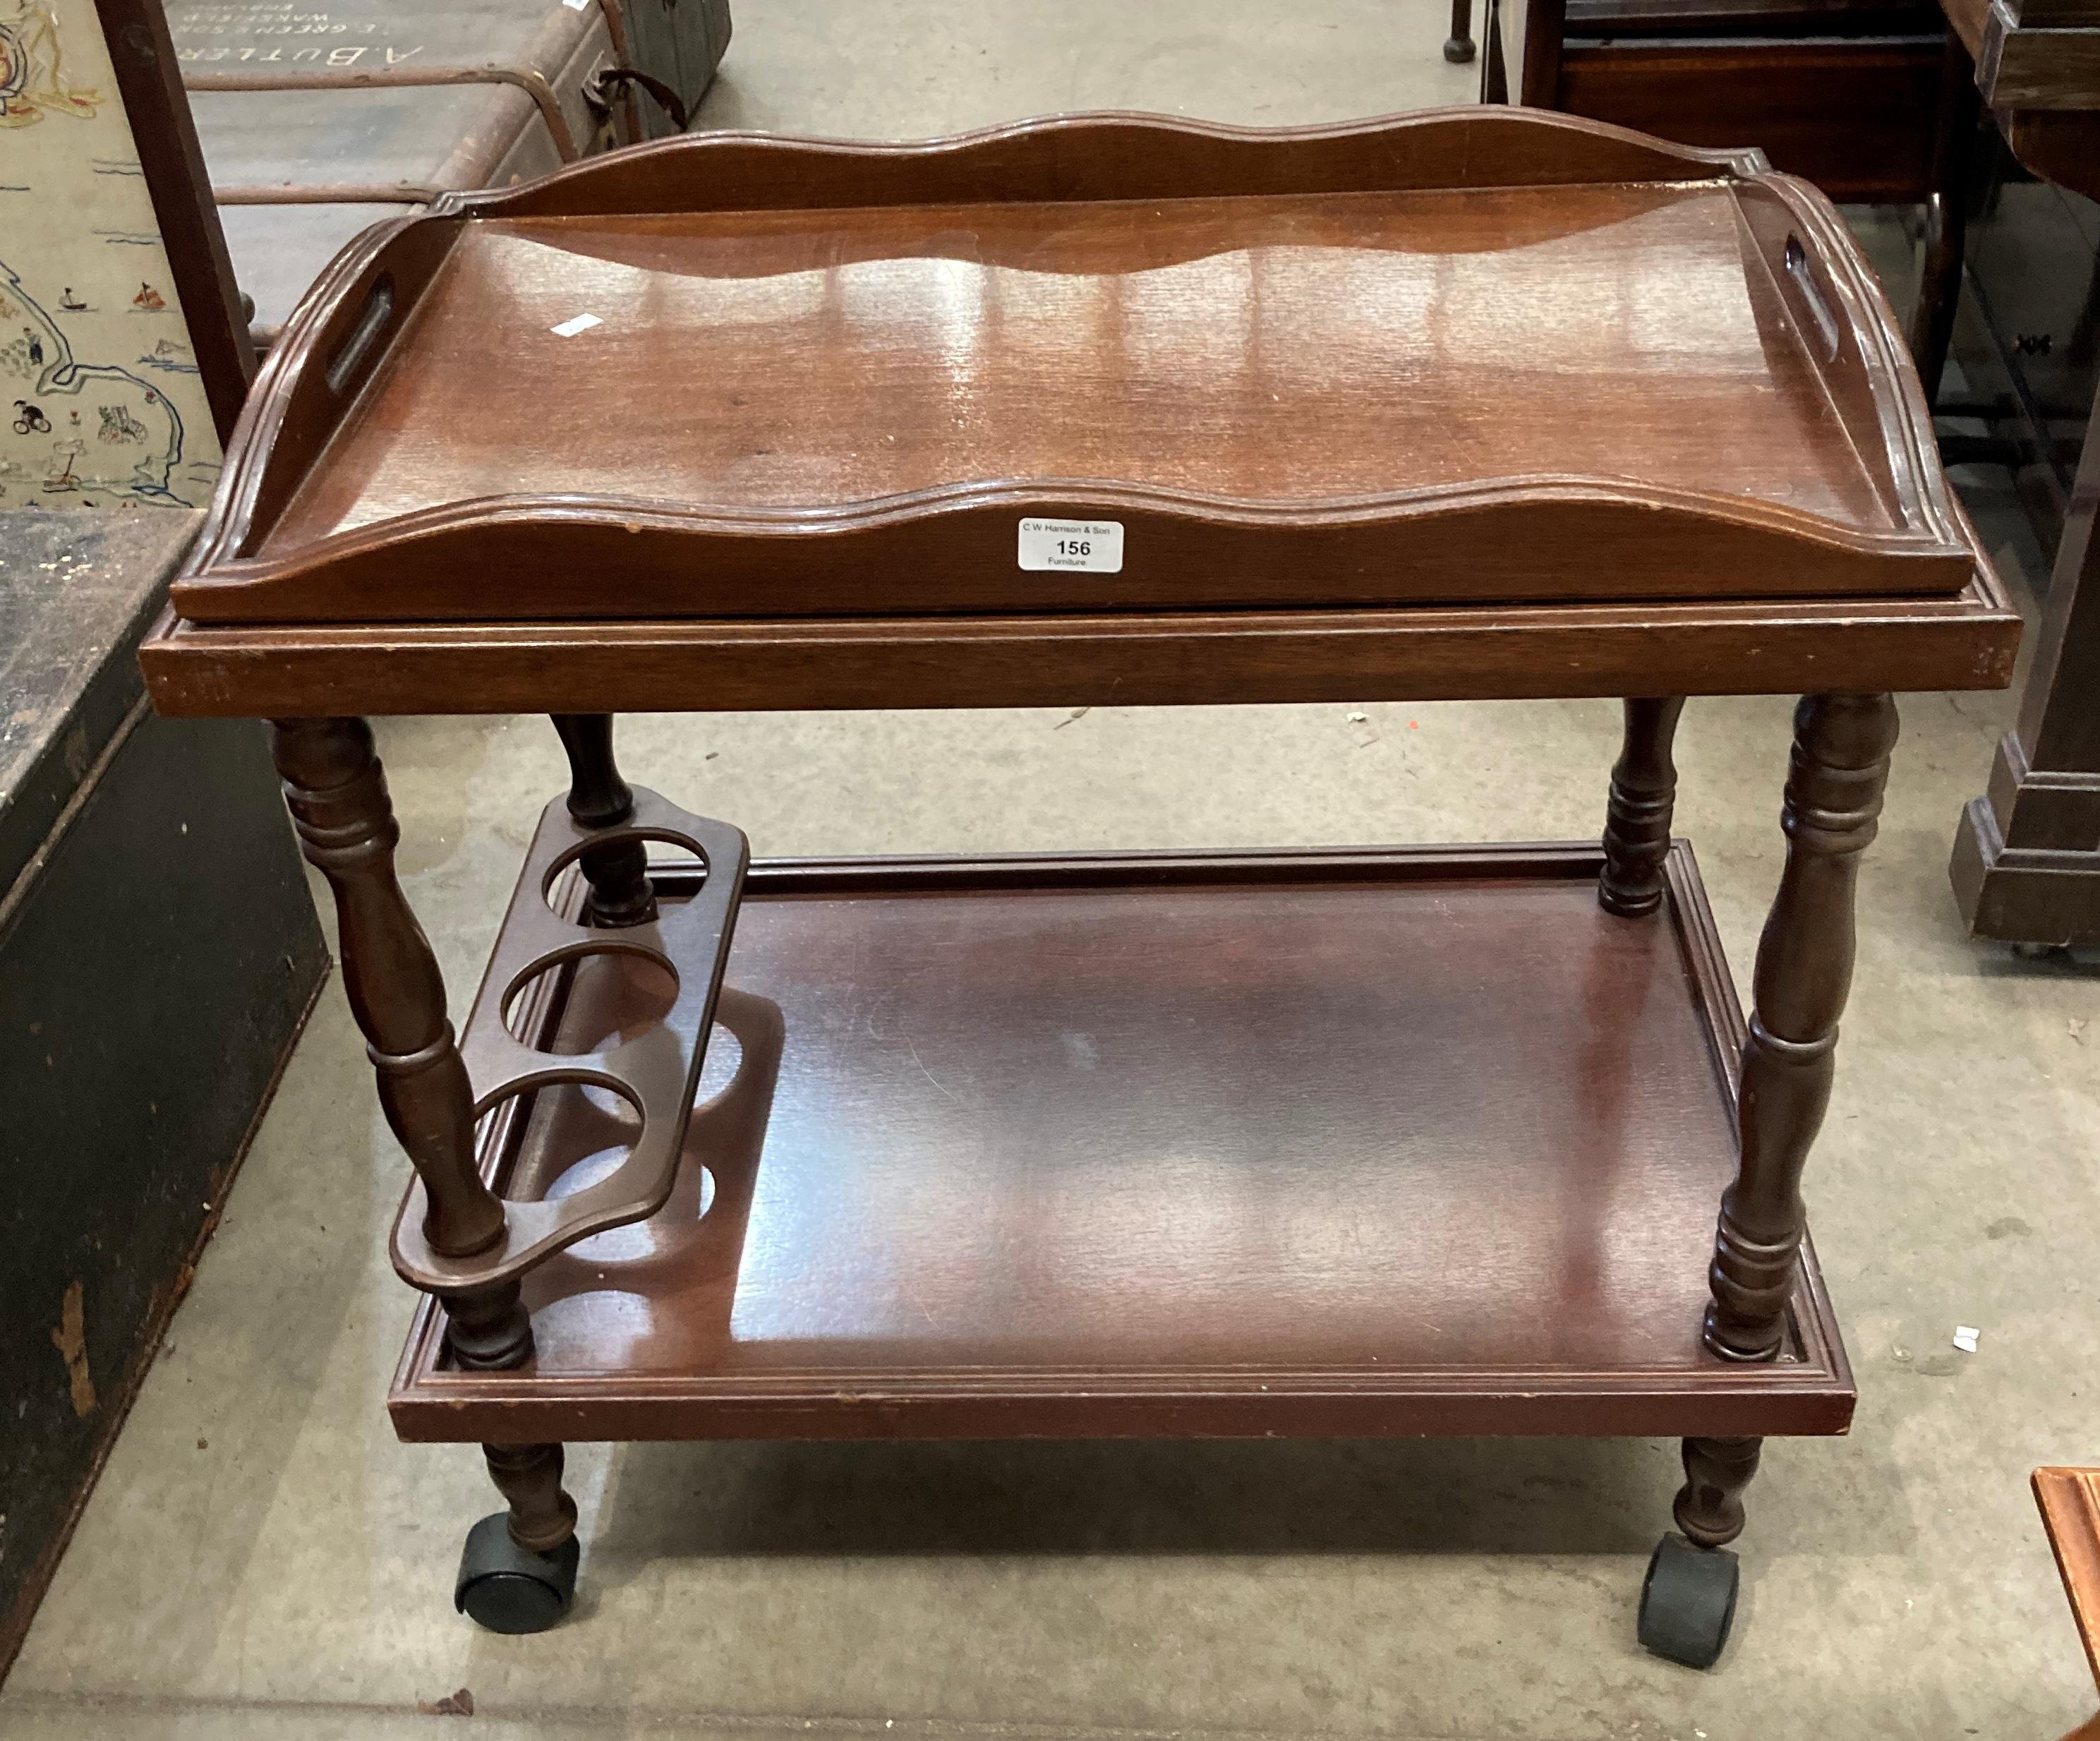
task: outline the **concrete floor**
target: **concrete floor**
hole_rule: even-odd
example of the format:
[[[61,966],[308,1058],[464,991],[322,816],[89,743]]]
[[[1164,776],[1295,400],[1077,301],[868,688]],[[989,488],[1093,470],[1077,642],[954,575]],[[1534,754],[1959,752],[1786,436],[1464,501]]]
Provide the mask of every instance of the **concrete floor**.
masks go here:
[[[1719,1672],[1702,1677],[1643,1656],[1631,1637],[1635,1591],[1674,1484],[1674,1446],[1630,1441],[1371,1445],[579,1447],[569,1465],[587,1545],[576,1622],[532,1640],[483,1634],[449,1611],[448,1586],[464,1526],[493,1506],[474,1449],[397,1446],[380,1404],[411,1308],[382,1252],[407,1167],[383,1129],[338,987],[302,1044],[210,1251],[0,1701],[8,1741],[383,1738],[430,1732],[417,1704],[470,1688],[478,1734],[549,1737],[685,1734],[1073,1736],[1162,1731],[1454,1738],[2051,1737],[2091,1712],[2094,1698],[2025,1487],[2031,1466],[2100,1453],[2089,1383],[2099,1231],[2100,1045],[2089,970],[2019,965],[1961,939],[1943,871],[1956,815],[1983,780],[2008,697],[1912,697],[1886,817],[1863,881],[1861,957],[1834,1103],[1809,1183],[1820,1248],[1861,1384],[1850,1440],[1775,1443],[1753,1491],[1738,1636]],[[1372,706],[1357,725],[1345,700],[1292,708],[637,718],[622,727],[627,770],[688,804],[739,821],[762,853],[1310,843],[1594,835],[1617,727],[1612,704]],[[737,44],[703,121],[874,136],[924,135],[1061,108],[1126,105],[1281,124],[1463,99],[1471,77],[1438,59],[1443,14],[1431,0],[737,0]],[[463,1008],[533,816],[562,774],[544,721],[386,722],[381,740],[405,828],[403,869]],[[1776,879],[1786,702],[1697,702],[1683,731],[1681,806],[1740,977]],[[2033,565],[2004,503],[1978,491],[1973,505],[2011,570]],[[1974,1356],[1950,1346],[1957,1322],[1983,1328]]]

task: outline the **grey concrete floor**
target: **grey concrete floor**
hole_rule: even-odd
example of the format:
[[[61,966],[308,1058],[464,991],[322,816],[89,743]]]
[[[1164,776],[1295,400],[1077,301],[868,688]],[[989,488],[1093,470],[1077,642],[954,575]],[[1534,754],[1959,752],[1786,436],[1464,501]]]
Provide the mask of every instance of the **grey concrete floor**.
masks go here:
[[[381,1403],[411,1309],[382,1250],[407,1168],[382,1125],[338,987],[317,1014],[0,1703],[0,1737],[381,1739],[429,1732],[417,1703],[470,1688],[479,1734],[558,1737],[702,1733],[1079,1736],[1159,1731],[1454,1738],[2049,1737],[2089,1713],[2094,1699],[2025,1486],[2031,1466],[2100,1453],[2090,1384],[2100,1232],[2100,1034],[2089,970],[2018,965],[1961,938],[1943,873],[1952,828],[2010,714],[2005,696],[1911,697],[1886,820],[1863,881],[1861,958],[1833,1106],[1809,1181],[1817,1239],[1861,1384],[1851,1438],[1774,1443],[1753,1491],[1737,1642],[1705,1677],[1643,1656],[1631,1637],[1635,1593],[1675,1482],[1672,1445],[1580,1440],[1382,1445],[593,1447],[571,1453],[586,1548],[576,1621],[536,1639],[483,1634],[449,1611],[449,1583],[464,1526],[493,1506],[474,1449],[397,1446]],[[1380,842],[1594,835],[1617,727],[1609,703],[1349,706],[637,718],[622,727],[629,772],[788,853]],[[1438,58],[1443,15],[1432,0],[737,0],[737,44],[703,121],[874,136],[919,135],[1060,108],[1114,104],[1281,123],[1462,100],[1471,77]],[[544,721],[388,721],[381,740],[405,828],[403,869],[463,1007],[537,806],[560,785],[559,754]],[[1740,979],[1776,877],[1786,702],[1696,702],[1683,727],[1681,807]],[[1971,503],[2012,571],[2033,564],[2005,504],[1979,488]],[[1957,1322],[1983,1328],[1974,1356],[1951,1348]]]

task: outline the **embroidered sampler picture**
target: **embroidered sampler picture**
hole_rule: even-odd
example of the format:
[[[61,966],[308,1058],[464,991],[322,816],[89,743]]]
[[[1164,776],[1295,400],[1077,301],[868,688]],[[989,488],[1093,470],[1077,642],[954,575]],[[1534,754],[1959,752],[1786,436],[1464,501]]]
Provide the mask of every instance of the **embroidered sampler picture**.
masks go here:
[[[220,450],[191,341],[93,0],[0,0],[0,510],[30,505],[97,506],[130,502],[197,507],[208,502],[219,470]]]

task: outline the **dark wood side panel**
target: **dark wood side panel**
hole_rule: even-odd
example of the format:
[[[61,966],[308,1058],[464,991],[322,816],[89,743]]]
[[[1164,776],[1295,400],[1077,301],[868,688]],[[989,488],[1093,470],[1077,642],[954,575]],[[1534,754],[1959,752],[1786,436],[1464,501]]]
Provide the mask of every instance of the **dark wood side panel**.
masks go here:
[[[1942,52],[1937,42],[1892,40],[1880,46],[1807,42],[1566,44],[1557,88],[1560,108],[1688,144],[1749,142],[1762,148],[1775,168],[1801,176],[1839,201],[1905,201],[1921,200],[1930,189],[1931,148]]]

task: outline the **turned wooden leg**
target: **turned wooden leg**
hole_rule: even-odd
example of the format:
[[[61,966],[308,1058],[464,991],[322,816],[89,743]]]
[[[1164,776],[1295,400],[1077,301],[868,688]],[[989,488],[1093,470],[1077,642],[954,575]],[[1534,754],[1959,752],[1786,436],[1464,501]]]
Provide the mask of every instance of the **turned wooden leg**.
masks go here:
[[[1471,0],[1452,0],[1449,33],[1443,47],[1444,59],[1453,64],[1466,64],[1474,58],[1476,48],[1471,33]]]
[[[619,775],[612,752],[612,716],[605,714],[559,714],[550,716],[569,759],[572,780],[567,805],[571,816],[589,829],[610,828],[626,821],[633,815],[633,793]],[[646,846],[639,841],[629,841],[585,854],[580,863],[591,890],[588,912],[591,922],[616,928],[647,921],[655,912],[653,894],[647,879]]]
[[[1723,1194],[1710,1281],[1713,1296],[1704,1331],[1706,1347],[1723,1358],[1746,1361],[1772,1359],[1778,1351],[1806,1221],[1798,1181],[1829,1102],[1838,1020],[1849,990],[1855,952],[1854,897],[1860,855],[1874,837],[1898,722],[1889,696],[1805,697],[1795,712],[1795,740],[1780,819],[1789,844],[1780,886],[1760,940],[1754,978],[1754,1006],[1741,1056],[1739,1108],[1740,1172]]]
[[[489,1474],[507,1501],[508,1511],[483,1518],[468,1532],[454,1586],[455,1605],[483,1627],[503,1633],[534,1633],[555,1624],[572,1606],[580,1552],[576,1533],[576,1506],[561,1485],[564,1448],[558,1443],[483,1445]]]
[[[389,1123],[424,1181],[429,1209],[424,1231],[433,1249],[448,1257],[472,1254],[494,1244],[503,1231],[504,1210],[474,1167],[471,1092],[446,1014],[443,986],[435,956],[395,878],[393,855],[399,836],[368,725],[362,718],[281,721],[274,727],[274,754],[304,856],[329,880],[336,905],[345,991],[378,1077],[378,1093]]]
[[[490,1477],[509,1505],[509,1534],[520,1546],[540,1553],[551,1553],[574,1535],[577,1515],[576,1503],[561,1485],[565,1451],[560,1443],[518,1445],[485,1444],[483,1447]]]
[[[1674,732],[1684,705],[1683,697],[1625,700],[1622,750],[1612,771],[1604,846],[1605,861],[1598,886],[1600,904],[1609,912],[1628,917],[1645,915],[1659,908],[1663,895],[1662,867],[1669,849],[1676,776],[1671,751]]]
[[[472,1094],[446,1013],[443,984],[434,954],[395,878],[393,855],[399,836],[368,725],[362,718],[280,721],[273,727],[274,753],[302,852],[329,882],[336,906],[345,993],[368,1048],[385,1116],[424,1183],[427,1207],[422,1232],[432,1249],[448,1256],[468,1256],[493,1245],[504,1233],[504,1206],[483,1182],[474,1164]],[[455,1350],[471,1365],[513,1365],[530,1354],[530,1326],[514,1283],[452,1302],[467,1314],[469,1328],[454,1325]]]
[[[1761,1438],[1689,1438],[1682,1443],[1682,1458],[1687,1479],[1674,1499],[1673,1511],[1679,1528],[1688,1539],[1704,1547],[1718,1547],[1735,1540],[1745,1528],[1745,1517],[1742,1495],[1760,1465]]]
[[[1929,408],[1938,395],[1958,307],[1965,240],[1965,180],[1979,118],[1980,99],[1973,60],[1958,34],[1948,30],[1937,113],[1930,191],[1925,203],[1925,252],[1918,298],[1908,337]]]
[[[534,1352],[529,1315],[522,1304],[520,1283],[512,1279],[486,1288],[442,1296],[447,1310],[447,1343],[455,1360],[461,1367],[479,1370],[505,1370],[521,1365]]]

